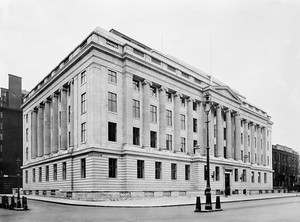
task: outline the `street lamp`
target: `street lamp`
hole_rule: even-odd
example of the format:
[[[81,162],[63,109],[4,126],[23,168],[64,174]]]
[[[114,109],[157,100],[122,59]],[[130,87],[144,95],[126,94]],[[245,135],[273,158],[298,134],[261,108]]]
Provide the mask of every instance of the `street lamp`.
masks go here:
[[[19,157],[19,155],[16,162],[17,162],[17,186],[18,190],[17,203],[17,208],[21,208],[20,193],[19,183],[20,171],[20,167],[21,161]]]
[[[211,96],[209,92],[208,91],[205,95],[205,110],[207,117],[207,122],[206,120],[207,128],[207,166],[207,170],[206,175],[207,173],[206,179],[207,177],[207,182],[205,192],[206,199],[205,210],[212,210],[211,194],[210,181],[210,171],[209,154],[209,148],[210,150],[209,143],[209,113],[211,109]]]

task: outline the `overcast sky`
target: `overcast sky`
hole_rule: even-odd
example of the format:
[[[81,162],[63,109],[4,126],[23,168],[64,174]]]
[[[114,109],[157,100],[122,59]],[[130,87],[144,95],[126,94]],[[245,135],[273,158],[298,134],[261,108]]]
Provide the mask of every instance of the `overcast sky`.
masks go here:
[[[40,81],[72,50],[94,29],[98,26],[108,31],[113,28],[153,48],[175,57],[210,74],[212,65],[212,71],[213,77],[223,82],[241,93],[250,102],[261,108],[271,116],[274,123],[273,128],[273,144],[281,144],[292,148],[300,152],[300,136],[299,132],[300,120],[300,21],[300,1],[294,0],[230,0],[222,1],[210,0],[206,1],[196,0],[151,0],[147,1],[139,0],[83,0],[57,0],[0,0],[0,87],[7,87],[8,73],[23,77],[23,88],[29,91]],[[212,50],[209,49],[212,42]]]

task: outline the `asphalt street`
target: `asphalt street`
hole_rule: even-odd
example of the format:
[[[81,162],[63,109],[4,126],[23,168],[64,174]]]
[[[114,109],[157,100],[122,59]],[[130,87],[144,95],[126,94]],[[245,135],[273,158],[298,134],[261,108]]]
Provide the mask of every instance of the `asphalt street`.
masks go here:
[[[292,197],[288,198],[237,202],[226,203],[222,204],[223,211],[207,213],[194,213],[195,206],[165,207],[143,208],[128,208],[106,207],[92,207],[74,206],[37,201],[29,200],[29,211],[15,211],[0,209],[0,222],[20,222],[25,221],[35,222],[62,221],[66,222],[71,221],[82,221],[86,222],[91,221],[174,221],[183,221],[187,222],[194,221],[219,221],[226,222],[239,221],[248,222],[252,221],[259,222],[259,221],[266,222],[279,222],[300,221],[300,197]]]

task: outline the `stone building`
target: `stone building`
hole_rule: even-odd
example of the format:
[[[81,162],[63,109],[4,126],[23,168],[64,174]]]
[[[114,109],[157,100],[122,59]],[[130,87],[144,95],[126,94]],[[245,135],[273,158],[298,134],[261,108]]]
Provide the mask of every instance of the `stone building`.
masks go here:
[[[245,189],[255,192],[272,189],[271,122],[270,118],[265,111],[254,105],[247,102],[246,98],[228,86],[197,69],[151,48],[115,30],[108,31],[97,28],[79,45],[23,99],[24,135],[28,132],[28,141],[24,141],[24,154],[23,179],[24,191],[29,194],[58,196],[87,199],[110,199],[142,197],[184,195],[195,192],[203,194],[206,184],[205,172],[206,166],[206,114],[204,110],[204,95],[210,92],[212,105],[209,114],[209,134],[211,163],[210,167],[212,193],[231,194],[241,193]]]
[[[298,185],[300,181],[297,181],[299,173],[299,153],[293,150],[294,149],[281,145],[277,144],[272,146],[273,164],[274,175],[273,176],[273,185],[274,189],[280,189],[297,190],[296,185]]]
[[[23,151],[22,140],[22,129],[23,131],[22,122],[22,109],[21,111],[22,96],[26,92],[22,92],[21,87],[22,81],[21,77],[16,76],[9,74],[9,84],[8,88],[0,88],[0,193],[12,193],[12,188],[17,188],[18,184],[17,173],[17,159],[19,158],[21,164]],[[20,178],[19,185],[21,185],[21,178]],[[20,176],[20,170],[18,175]]]

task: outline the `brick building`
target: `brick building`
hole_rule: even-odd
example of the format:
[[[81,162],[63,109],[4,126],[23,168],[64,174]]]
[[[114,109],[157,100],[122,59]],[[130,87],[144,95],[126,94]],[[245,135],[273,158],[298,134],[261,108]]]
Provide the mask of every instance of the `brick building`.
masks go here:
[[[8,89],[4,88],[0,88],[0,193],[12,193],[12,188],[17,188],[17,160],[18,158],[22,161],[23,148],[22,143],[22,112],[21,108],[22,98],[21,81],[22,83],[21,77],[16,76],[9,74],[9,85]],[[19,184],[21,185],[21,179]]]
[[[23,100],[24,135],[28,133],[28,141],[24,141],[23,183],[25,192],[29,194],[59,196],[88,199],[102,199],[151,196],[185,195],[190,192],[199,192],[203,194],[206,184],[205,172],[206,166],[206,117],[203,100],[206,93],[211,93],[212,105],[209,114],[209,133],[211,164],[210,169],[212,193],[236,194],[247,188],[253,192],[272,189],[272,159],[271,142],[272,122],[266,112],[253,104],[247,102],[246,98],[228,86],[206,74],[170,56],[165,55],[115,30],[108,32],[100,28],[96,29],[38,84]]]

